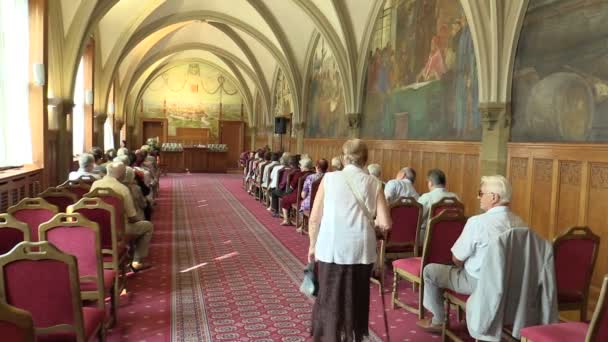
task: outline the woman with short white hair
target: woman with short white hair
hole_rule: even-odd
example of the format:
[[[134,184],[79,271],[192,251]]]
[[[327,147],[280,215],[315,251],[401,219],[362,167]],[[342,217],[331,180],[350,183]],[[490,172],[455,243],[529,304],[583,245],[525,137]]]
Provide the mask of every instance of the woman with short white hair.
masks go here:
[[[388,206],[379,180],[363,171],[368,158],[368,150],[366,144],[357,138],[344,143],[343,150],[344,169],[339,172],[327,173],[322,180],[317,193],[309,221],[309,233],[310,241],[308,262],[318,261],[319,292],[313,308],[312,331],[315,341],[324,339],[334,341],[343,338],[348,341],[360,341],[369,334],[368,325],[370,291],[369,282],[373,266],[377,259],[375,225],[385,232],[391,227],[391,220]]]
[[[331,170],[334,171],[340,171],[343,169],[343,165],[340,157],[336,156],[331,159]]]

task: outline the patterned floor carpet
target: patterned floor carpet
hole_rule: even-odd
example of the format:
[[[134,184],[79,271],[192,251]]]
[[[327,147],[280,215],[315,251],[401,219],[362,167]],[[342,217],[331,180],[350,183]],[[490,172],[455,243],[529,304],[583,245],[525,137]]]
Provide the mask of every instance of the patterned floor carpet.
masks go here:
[[[196,175],[180,174],[162,178],[161,192],[154,218],[155,229],[150,256],[154,267],[130,277],[128,294],[122,297],[117,327],[108,332],[108,341],[308,341],[312,301],[298,291],[308,247],[308,237],[295,232],[294,227],[281,227],[279,219],[271,217],[261,204],[245,193],[241,186],[241,178],[236,175]],[[425,333],[415,326],[416,316],[402,309],[390,309],[390,271],[387,275],[387,287],[384,294],[391,341],[438,341],[440,336]],[[370,341],[386,340],[381,298],[375,285],[371,288]],[[418,297],[404,281],[400,287],[400,297],[414,303]]]

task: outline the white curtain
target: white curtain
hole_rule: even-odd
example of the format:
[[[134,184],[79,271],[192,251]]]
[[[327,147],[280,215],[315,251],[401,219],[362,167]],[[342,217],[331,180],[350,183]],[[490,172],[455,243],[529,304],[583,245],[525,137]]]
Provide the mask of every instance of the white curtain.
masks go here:
[[[104,124],[104,148],[106,151],[110,149],[114,149],[114,141],[113,132],[112,117],[113,116],[109,115],[106,120]]]
[[[84,141],[85,119],[84,106],[85,102],[84,87],[84,65],[83,58],[81,58],[77,73],[75,85],[73,102],[74,101],[72,126],[73,144],[73,156],[81,155],[84,151]]]
[[[0,0],[0,166],[20,165],[32,162],[31,128],[29,122],[29,101],[28,97],[29,77],[29,29],[28,0]]]

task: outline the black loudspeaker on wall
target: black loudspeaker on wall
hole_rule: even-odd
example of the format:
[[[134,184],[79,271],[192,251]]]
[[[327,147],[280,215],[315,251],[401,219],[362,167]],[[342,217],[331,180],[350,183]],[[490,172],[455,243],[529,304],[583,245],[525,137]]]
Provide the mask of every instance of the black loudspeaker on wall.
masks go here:
[[[282,117],[275,117],[274,133],[277,134],[286,134],[286,118]]]

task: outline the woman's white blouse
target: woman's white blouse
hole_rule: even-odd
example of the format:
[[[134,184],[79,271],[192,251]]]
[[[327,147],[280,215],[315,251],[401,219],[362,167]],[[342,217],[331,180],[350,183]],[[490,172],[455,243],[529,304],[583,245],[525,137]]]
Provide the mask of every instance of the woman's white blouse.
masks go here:
[[[375,215],[378,192],[381,188],[381,183],[374,177],[367,174],[361,169],[352,165],[347,165],[343,171],[332,172],[325,175],[323,181],[324,190],[323,211],[319,233],[315,248],[315,258],[319,261],[346,265],[359,264],[370,264],[376,262],[376,239],[374,228],[357,201],[355,196],[346,182],[345,176],[349,179],[350,183],[359,193],[370,213]]]

